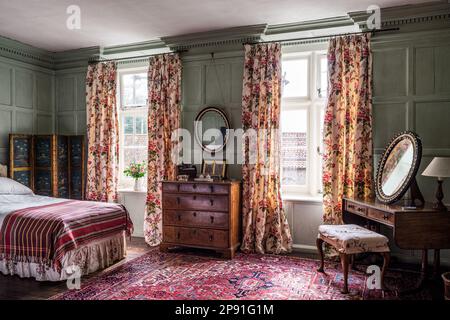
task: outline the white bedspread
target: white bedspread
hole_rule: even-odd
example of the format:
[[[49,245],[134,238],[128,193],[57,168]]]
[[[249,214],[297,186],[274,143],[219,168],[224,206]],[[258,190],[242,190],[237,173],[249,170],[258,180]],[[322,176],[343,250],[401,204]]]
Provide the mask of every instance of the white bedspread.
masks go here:
[[[42,196],[34,195],[8,195],[0,194],[0,226],[1,226],[6,215],[14,211],[30,207],[34,207],[67,201],[67,199],[61,199]]]

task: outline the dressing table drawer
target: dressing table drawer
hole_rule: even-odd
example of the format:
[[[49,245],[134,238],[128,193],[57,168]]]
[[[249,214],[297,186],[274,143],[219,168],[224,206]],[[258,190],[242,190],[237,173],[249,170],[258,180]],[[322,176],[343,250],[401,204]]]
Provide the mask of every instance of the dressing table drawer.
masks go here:
[[[362,206],[355,203],[354,202],[346,201],[345,204],[345,210],[362,216],[367,216],[367,207]]]
[[[368,212],[367,214],[368,218],[379,221],[381,223],[392,226],[394,225],[394,214],[393,214],[389,212],[384,212],[376,209],[370,208],[368,208]]]

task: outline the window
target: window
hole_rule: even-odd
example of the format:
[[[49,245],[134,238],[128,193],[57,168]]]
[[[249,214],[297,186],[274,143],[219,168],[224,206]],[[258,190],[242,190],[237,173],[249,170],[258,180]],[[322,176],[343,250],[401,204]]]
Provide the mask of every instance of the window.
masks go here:
[[[283,77],[281,123],[281,139],[282,143],[281,152],[281,175],[283,192],[289,194],[302,194],[314,196],[321,192],[321,161],[323,119],[326,102],[328,82],[326,55],[322,52],[302,52],[300,53],[288,53],[283,55],[282,68]]]
[[[119,114],[120,146],[120,153],[119,168],[120,172],[119,179],[119,189],[128,189],[132,188],[134,182],[132,178],[126,177],[123,173],[124,169],[132,162],[147,162],[148,151],[147,153],[148,135],[147,117],[148,112],[147,103],[147,75],[146,70],[130,70],[119,72],[120,81],[119,82]],[[146,178],[143,178],[145,182],[146,182]]]

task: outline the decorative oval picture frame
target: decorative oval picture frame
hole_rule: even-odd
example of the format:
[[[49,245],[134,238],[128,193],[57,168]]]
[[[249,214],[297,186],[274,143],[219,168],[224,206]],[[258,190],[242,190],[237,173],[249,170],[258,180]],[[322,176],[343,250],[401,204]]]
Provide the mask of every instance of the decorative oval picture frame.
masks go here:
[[[228,141],[229,135],[228,131],[230,128],[230,123],[227,116],[224,111],[219,108],[211,106],[212,107],[207,107],[201,110],[195,119],[194,128],[194,133],[196,142],[200,145],[203,150],[210,153],[214,153],[223,150]],[[217,149],[208,148],[208,146],[203,144],[203,137],[199,137],[199,129],[198,125],[204,116],[209,112],[216,112],[223,120],[225,124],[226,132],[224,137],[223,142],[220,147],[216,148]]]

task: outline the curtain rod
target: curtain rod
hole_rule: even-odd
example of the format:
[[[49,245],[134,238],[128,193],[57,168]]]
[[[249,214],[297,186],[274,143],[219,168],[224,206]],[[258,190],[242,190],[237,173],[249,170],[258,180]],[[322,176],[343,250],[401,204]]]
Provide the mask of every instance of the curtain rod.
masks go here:
[[[178,50],[180,51],[175,51],[165,52],[154,54],[145,55],[129,57],[118,58],[104,59],[97,59],[89,61],[89,64],[93,64],[103,62],[108,62],[115,61],[115,62],[128,60],[141,59],[148,58],[164,54],[179,53],[187,52],[189,50]]]
[[[278,42],[282,44],[287,43],[289,46],[289,42],[297,42],[309,40],[321,39],[332,38],[341,36],[345,36],[362,34],[373,33],[371,34],[379,33],[383,32],[396,31],[400,30],[400,28],[390,28],[386,29],[374,30],[368,31],[364,31],[349,33],[345,33],[329,35],[324,35],[311,37],[297,38],[293,39],[277,40],[268,41],[254,42],[248,42],[243,44],[246,45],[248,44],[251,45],[257,44],[274,43]]]

